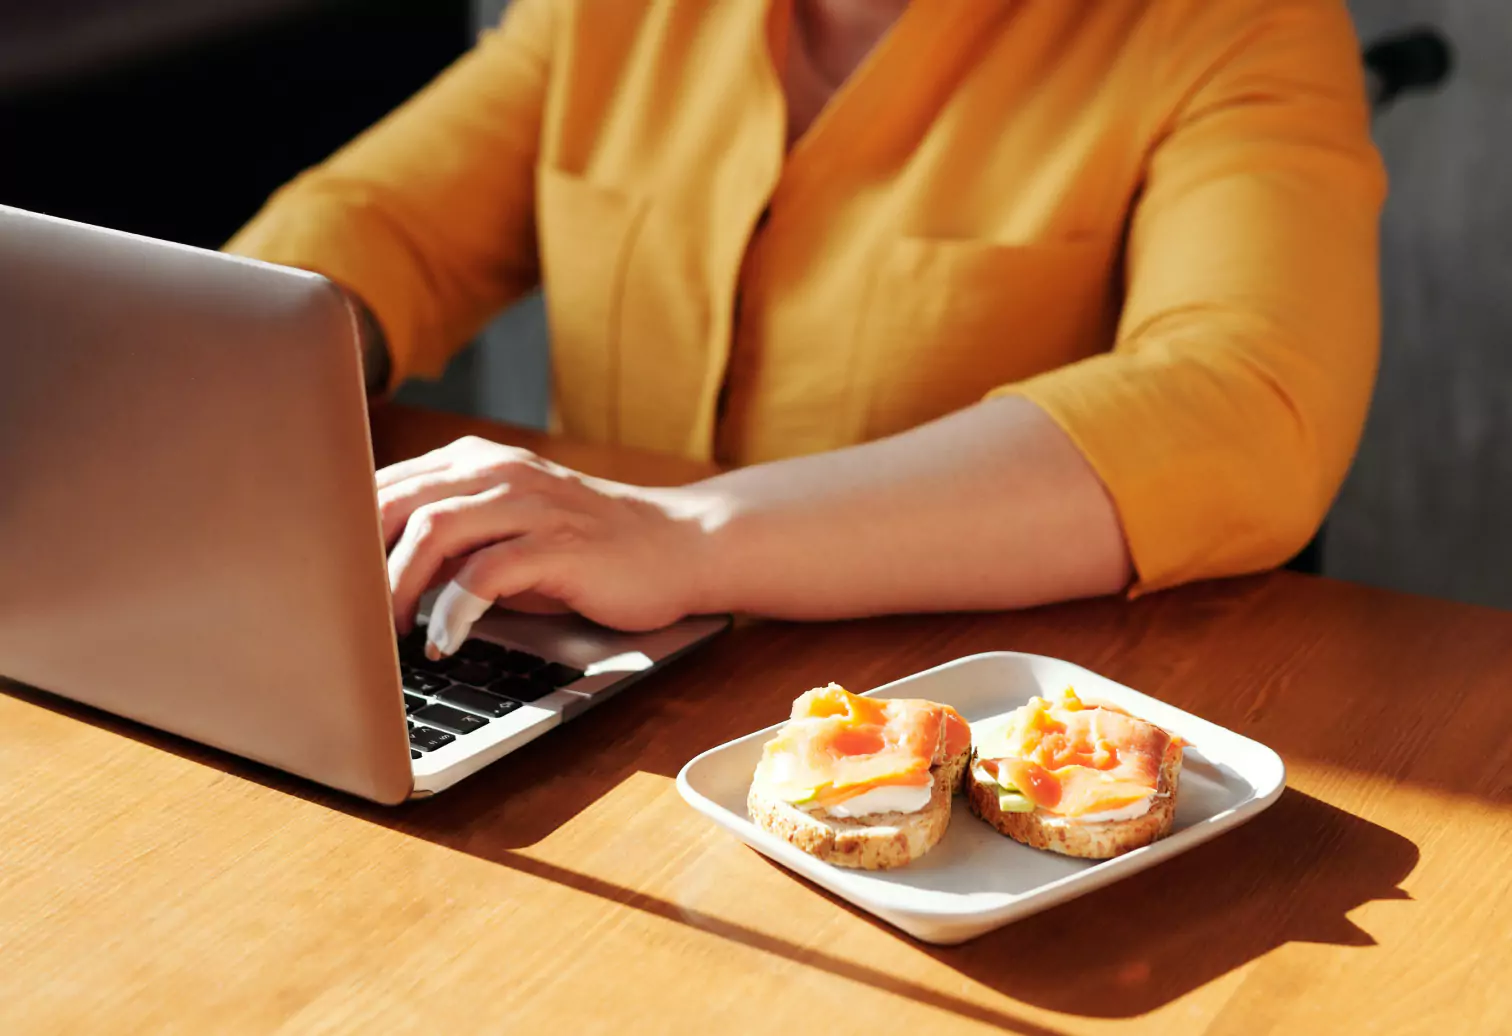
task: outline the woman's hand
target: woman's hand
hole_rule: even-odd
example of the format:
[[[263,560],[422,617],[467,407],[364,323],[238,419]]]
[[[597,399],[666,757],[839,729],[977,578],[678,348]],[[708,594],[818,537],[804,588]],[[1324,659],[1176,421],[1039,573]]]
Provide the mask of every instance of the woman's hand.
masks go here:
[[[495,600],[520,610],[569,609],[605,625],[628,630],[653,629],[692,613],[733,612],[800,620],[833,619],[909,611],[997,610],[1117,592],[1128,584],[1133,563],[1110,495],[1076,446],[1045,412],[1025,399],[1010,397],[985,401],[886,440],[735,470],[680,489],[647,489],[585,477],[521,450],[470,438],[377,473],[397,627],[409,631],[422,592],[451,578],[434,610],[461,618],[453,627],[431,620],[431,643],[444,653],[458,646],[467,625]]]
[[[381,469],[376,476],[384,536],[390,550],[388,566],[396,626],[401,634],[412,629],[419,600],[427,590],[449,579],[474,599],[532,611],[571,610],[601,624],[629,631],[661,627],[696,611],[700,605],[709,509],[707,493],[642,488],[586,477],[520,449],[468,437],[417,458]],[[457,643],[441,644],[442,650],[455,650]]]

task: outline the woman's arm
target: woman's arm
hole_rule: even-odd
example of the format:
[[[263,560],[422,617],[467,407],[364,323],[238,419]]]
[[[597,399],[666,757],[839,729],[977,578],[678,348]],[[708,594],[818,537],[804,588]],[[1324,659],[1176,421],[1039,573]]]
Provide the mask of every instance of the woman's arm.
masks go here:
[[[256,217],[225,246],[228,251],[324,274],[366,305],[386,347],[372,358],[389,363],[384,390],[413,374],[434,374],[500,308],[531,290],[539,280],[534,231],[534,178],[551,52],[555,0],[513,0],[500,27],[413,98],[326,161],[279,190]]]
[[[707,561],[699,610],[748,612],[793,619],[839,618],[888,612],[1000,609],[1116,592],[1128,585],[1131,562],[1111,499],[1074,444],[1037,406],[1018,398],[990,400],[888,439],[841,450],[734,471],[693,487],[709,509]]]
[[[1167,29],[1148,55],[1155,79],[1150,116],[1158,129],[1127,237],[1127,291],[1113,350],[1000,390],[1037,403],[1073,440],[1115,500],[1136,570],[1135,592],[1272,568],[1295,555],[1319,527],[1354,456],[1369,403],[1378,353],[1378,220],[1384,195],[1382,167],[1372,143],[1359,49],[1345,5],[1327,0],[1255,0],[1217,4],[1201,0],[1170,0],[1160,5]]]

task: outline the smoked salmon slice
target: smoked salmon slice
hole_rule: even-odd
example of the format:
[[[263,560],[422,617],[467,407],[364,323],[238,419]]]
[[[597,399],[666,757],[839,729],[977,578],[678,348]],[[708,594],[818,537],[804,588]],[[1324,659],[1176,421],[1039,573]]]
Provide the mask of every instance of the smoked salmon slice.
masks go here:
[[[778,796],[794,804],[830,807],[878,787],[897,785],[921,786],[932,782],[932,766],[963,754],[970,745],[970,728],[953,708],[932,702],[909,699],[884,700],[862,697],[833,684],[804,693],[794,703],[789,720],[765,746],[754,778],[767,784]]]
[[[1003,787],[1015,788],[1037,807],[1069,818],[1128,806],[1152,795],[1156,790],[1166,754],[1181,743],[1159,727],[1116,708],[1083,703],[1069,687],[1054,701],[1036,696],[1009,716],[1001,729],[983,738],[978,747],[979,764]]]

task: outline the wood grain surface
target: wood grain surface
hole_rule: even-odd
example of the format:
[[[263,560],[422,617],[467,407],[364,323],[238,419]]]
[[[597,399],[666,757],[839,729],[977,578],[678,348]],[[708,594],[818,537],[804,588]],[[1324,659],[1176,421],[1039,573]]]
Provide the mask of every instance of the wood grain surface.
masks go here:
[[[1108,599],[1013,614],[894,618],[817,626],[745,622],[697,653],[432,800],[388,810],[18,687],[0,696],[0,1033],[212,1033],[944,1033],[1489,1033],[1509,1031],[1512,964],[1512,615],[1285,573],[1181,589],[1132,603]],[[744,848],[681,802],[672,778],[694,753],[780,719],[797,692],[836,679],[858,691],[971,652],[1020,649],[1066,658],[1273,746],[1287,760],[1290,790],[1254,822],[1133,878],[953,949],[922,945],[846,906]],[[700,475],[699,466],[622,451],[601,451],[460,420],[392,408],[375,417],[375,443],[389,460],[471,431],[522,444],[604,476],[673,482]]]

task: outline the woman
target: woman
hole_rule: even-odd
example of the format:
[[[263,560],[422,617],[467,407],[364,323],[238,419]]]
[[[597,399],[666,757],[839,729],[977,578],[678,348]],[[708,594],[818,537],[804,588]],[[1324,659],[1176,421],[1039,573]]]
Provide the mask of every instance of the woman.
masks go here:
[[[1341,483],[1365,417],[1377,352],[1376,222],[1384,193],[1351,25],[1337,0],[726,0],[515,0],[499,29],[396,114],[281,191],[228,248],[327,274],[363,304],[383,385],[435,371],[503,304],[544,283],[552,336],[556,422],[567,435],[718,459],[735,470],[683,490],[654,490],[585,478],[513,449],[468,440],[378,473],[397,623],[407,630],[423,590],[455,572],[442,609],[458,629],[486,602],[571,608],[608,625],[643,629],[695,612],[738,611],[809,620],[895,611],[1007,608],[1259,570],[1282,563],[1309,539]]]

